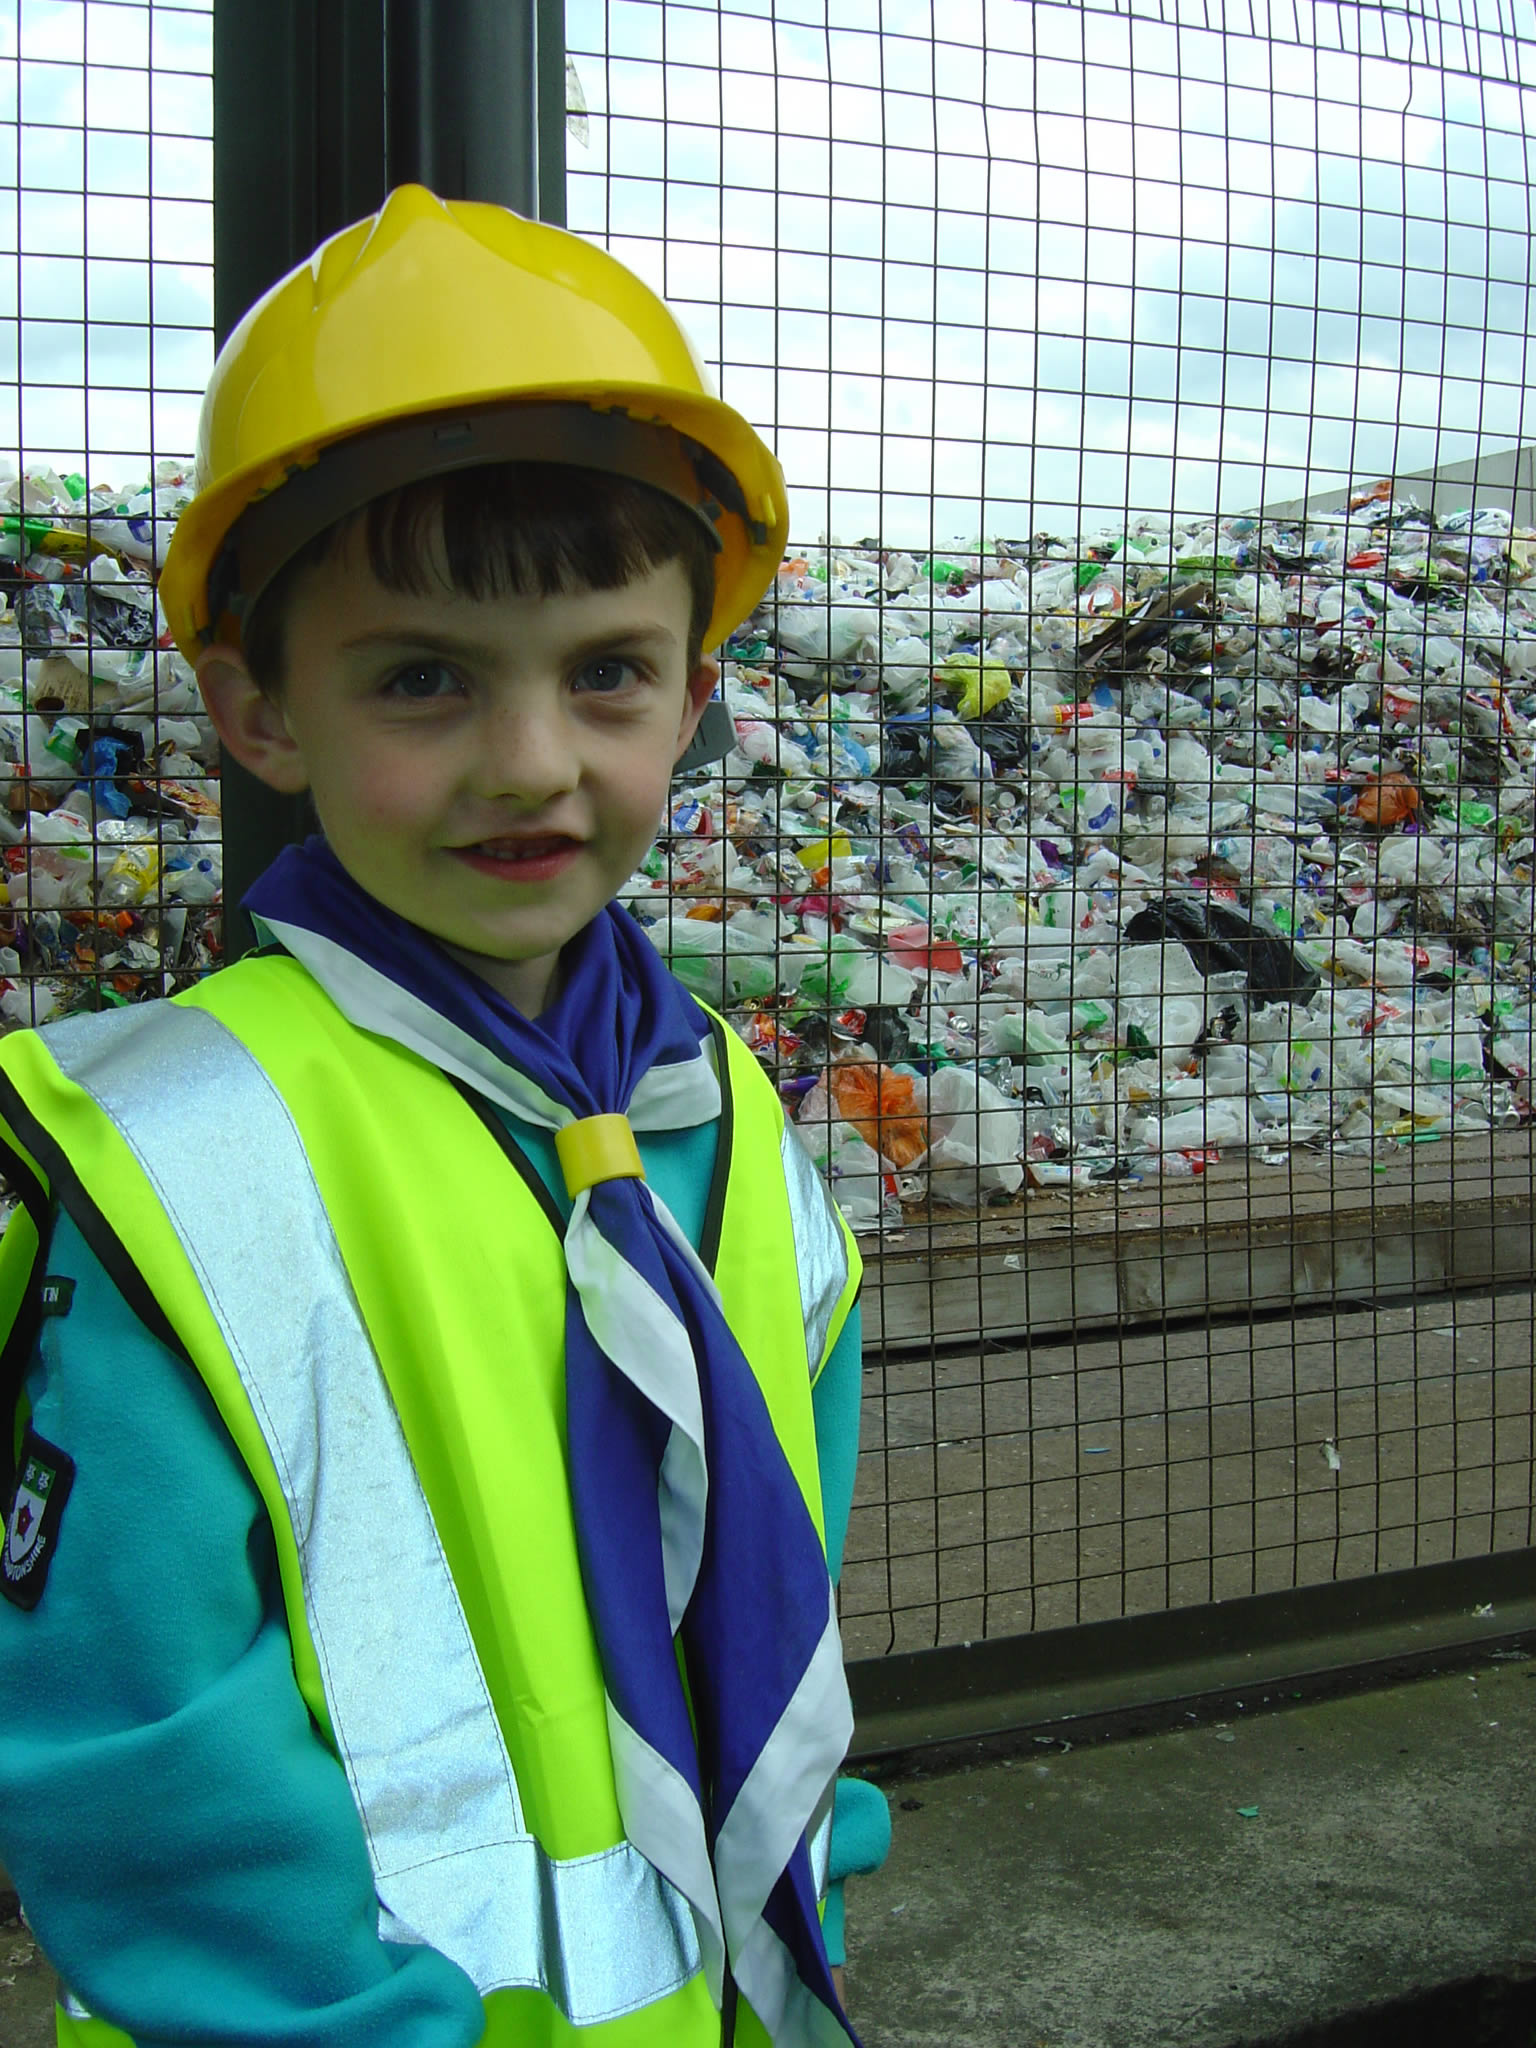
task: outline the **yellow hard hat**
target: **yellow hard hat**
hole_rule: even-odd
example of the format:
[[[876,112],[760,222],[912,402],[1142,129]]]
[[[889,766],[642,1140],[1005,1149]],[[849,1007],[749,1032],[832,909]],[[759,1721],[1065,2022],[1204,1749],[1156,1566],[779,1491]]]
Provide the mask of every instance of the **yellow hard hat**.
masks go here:
[[[562,461],[636,477],[684,500],[716,536],[716,601],[703,644],[716,647],[759,603],[780,564],[789,523],[783,474],[775,457],[742,416],[716,398],[684,332],[665,303],[616,259],[584,239],[487,203],[443,201],[418,185],[393,190],[379,213],[333,236],[252,306],[221,349],[201,410],[197,455],[198,492],[177,523],[158,586],[170,630],[188,660],[215,638],[239,639],[241,615],[285,561],[333,521],[404,482],[493,460]]]

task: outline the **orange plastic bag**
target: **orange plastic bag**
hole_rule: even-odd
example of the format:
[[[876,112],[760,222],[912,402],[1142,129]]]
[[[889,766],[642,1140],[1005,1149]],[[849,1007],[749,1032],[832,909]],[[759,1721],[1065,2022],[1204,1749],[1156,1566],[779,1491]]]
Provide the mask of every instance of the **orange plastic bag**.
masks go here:
[[[1421,800],[1417,789],[1401,771],[1390,771],[1380,776],[1371,778],[1362,789],[1355,806],[1355,814],[1362,822],[1383,829],[1388,829],[1414,816]]]
[[[874,1062],[850,1062],[832,1067],[827,1083],[842,1118],[856,1129],[862,1139],[898,1169],[910,1166],[928,1150],[927,1120],[916,1108],[916,1087],[913,1075],[901,1074]]]

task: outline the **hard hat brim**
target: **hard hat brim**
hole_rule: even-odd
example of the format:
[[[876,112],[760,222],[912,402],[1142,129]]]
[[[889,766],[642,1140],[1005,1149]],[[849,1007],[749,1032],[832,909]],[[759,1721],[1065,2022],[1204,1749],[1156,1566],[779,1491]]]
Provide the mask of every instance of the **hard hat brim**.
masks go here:
[[[374,419],[349,422],[347,433],[303,445],[234,471],[194,499],[178,523],[161,575],[160,596],[170,630],[182,654],[192,663],[214,639],[239,641],[240,621],[209,592],[214,569],[247,507],[270,502],[269,528],[276,529],[284,484],[314,467],[326,451],[411,422],[437,418],[448,429],[461,417],[479,413],[511,422],[563,405],[666,429],[698,445],[735,480],[741,511],[724,508],[714,524],[720,547],[716,571],[716,602],[705,633],[705,648],[716,648],[756,608],[779,568],[788,532],[787,498],[780,465],[744,419],[721,401],[691,392],[614,384],[552,388],[510,399],[505,390],[466,395],[449,413],[437,405],[395,409]],[[499,437],[500,460],[519,460],[514,430]],[[291,555],[315,536],[296,517]],[[538,452],[520,459],[552,460],[548,435],[537,435]],[[464,465],[445,460],[420,472],[426,476]],[[416,477],[397,477],[391,489]]]

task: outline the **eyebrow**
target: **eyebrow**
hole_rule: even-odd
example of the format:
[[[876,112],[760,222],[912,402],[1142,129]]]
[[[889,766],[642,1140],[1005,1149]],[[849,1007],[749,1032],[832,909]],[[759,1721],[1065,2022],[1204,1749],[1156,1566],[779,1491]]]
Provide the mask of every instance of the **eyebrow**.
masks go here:
[[[501,658],[505,648],[438,630],[382,627],[359,633],[340,644],[342,653],[384,648],[469,658],[488,663]],[[635,620],[617,622],[611,627],[588,635],[567,650],[565,659],[578,659],[622,644],[672,647],[680,644],[676,633],[659,621]]]

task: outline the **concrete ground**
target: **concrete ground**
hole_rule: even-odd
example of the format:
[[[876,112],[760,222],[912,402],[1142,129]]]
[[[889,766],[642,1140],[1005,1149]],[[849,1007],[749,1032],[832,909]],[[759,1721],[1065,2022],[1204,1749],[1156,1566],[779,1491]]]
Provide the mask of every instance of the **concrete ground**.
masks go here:
[[[14,1893],[0,1889],[0,2048],[54,2048],[54,1977],[26,1926],[18,1918]]]
[[[881,1874],[849,1885],[849,2005],[866,2048],[1247,2048],[1284,2042],[1324,2048],[1530,2048],[1536,2027],[1536,1659],[1518,1654],[1386,1690],[1305,1705],[1232,1712],[1227,1721],[1067,1750],[1058,1743],[1030,1743],[1022,1754],[888,1782],[895,1826],[892,1854]],[[1481,1977],[1514,1983],[1443,1996],[1419,2031],[1427,1993]]]
[[[1518,1654],[1387,1690],[1307,1705],[1255,1709],[1163,1734],[1076,1747],[1029,1743],[1023,1754],[888,1782],[896,1829],[886,1869],[849,1887],[849,2004],[866,2048],[1304,2048],[1528,2048],[1536,2032],[1536,1659]],[[0,2043],[5,2048],[50,2048],[52,1977],[24,1927],[0,1925]],[[1492,1979],[1479,2002],[1464,1990],[1433,1992]]]

